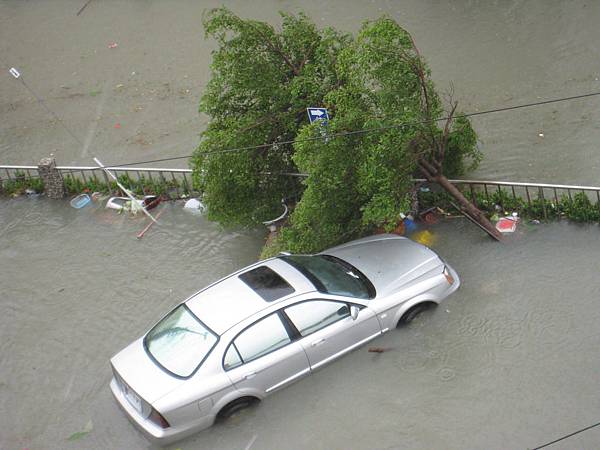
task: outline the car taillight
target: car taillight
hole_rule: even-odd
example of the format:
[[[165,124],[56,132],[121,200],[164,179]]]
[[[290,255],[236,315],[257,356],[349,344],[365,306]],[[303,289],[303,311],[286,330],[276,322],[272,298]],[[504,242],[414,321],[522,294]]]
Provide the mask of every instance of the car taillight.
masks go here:
[[[164,429],[170,427],[170,425],[163,416],[159,413],[153,407],[149,416],[148,415],[148,420],[149,420],[160,427]]]
[[[454,282],[455,281],[447,267],[445,265],[443,272],[444,275],[447,281],[451,286]]]

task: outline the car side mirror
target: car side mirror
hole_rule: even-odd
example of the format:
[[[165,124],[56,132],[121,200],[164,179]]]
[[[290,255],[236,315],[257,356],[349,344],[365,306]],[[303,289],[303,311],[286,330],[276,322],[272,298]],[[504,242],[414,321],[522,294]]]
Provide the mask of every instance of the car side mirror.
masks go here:
[[[358,318],[359,312],[360,311],[359,307],[358,307],[354,305],[350,306],[350,316],[351,316],[353,320],[356,320]]]

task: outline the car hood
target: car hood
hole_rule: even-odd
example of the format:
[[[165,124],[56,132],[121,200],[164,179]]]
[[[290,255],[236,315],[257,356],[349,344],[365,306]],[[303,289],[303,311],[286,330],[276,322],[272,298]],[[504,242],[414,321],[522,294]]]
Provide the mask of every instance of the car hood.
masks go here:
[[[434,251],[405,237],[394,235],[382,234],[361,239],[326,250],[322,254],[335,256],[351,264],[363,273],[373,284],[377,292],[377,297],[388,295],[428,272],[439,267],[439,272],[443,270],[443,263]]]
[[[184,381],[173,376],[167,373],[158,366],[148,355],[143,346],[143,338],[139,338],[114,356],[111,360],[111,365],[125,383],[147,402],[152,404],[181,385]]]

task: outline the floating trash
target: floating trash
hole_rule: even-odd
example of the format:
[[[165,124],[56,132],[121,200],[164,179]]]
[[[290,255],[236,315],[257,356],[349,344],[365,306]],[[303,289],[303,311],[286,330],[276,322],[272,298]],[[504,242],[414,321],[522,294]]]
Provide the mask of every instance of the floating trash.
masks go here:
[[[496,224],[496,229],[503,233],[511,233],[515,231],[517,226],[518,218],[511,216],[500,218]]]
[[[424,231],[419,231],[415,233],[410,238],[415,241],[428,247],[431,247],[437,240],[437,236],[433,233],[427,230],[422,230]]]
[[[416,231],[417,227],[418,227],[416,223],[411,218],[407,217],[403,220],[405,232],[407,235],[415,231]]]
[[[195,210],[200,212],[204,212],[206,209],[206,207],[202,202],[195,198],[190,198],[192,199],[187,200],[183,207],[186,209]]]
[[[135,213],[143,207],[147,210],[150,210],[156,207],[160,203],[161,199],[159,196],[152,195],[148,195],[141,199],[136,199],[134,203],[134,201],[127,197],[112,197],[108,199],[105,207],[109,209],[113,209],[119,211],[131,211]]]
[[[92,431],[93,431],[93,424],[91,420],[88,421],[88,422],[83,429],[84,430],[71,434],[67,439],[67,440],[72,441],[77,440],[87,435]]]
[[[113,209],[119,211],[124,211],[122,210],[128,211],[133,209],[137,209],[141,208],[142,200],[136,200],[137,206],[132,208],[132,200],[127,197],[112,197],[108,199],[105,207],[109,209]]]
[[[87,194],[80,194],[74,198],[70,201],[70,205],[74,208],[79,209],[87,205],[91,200],[90,196]]]

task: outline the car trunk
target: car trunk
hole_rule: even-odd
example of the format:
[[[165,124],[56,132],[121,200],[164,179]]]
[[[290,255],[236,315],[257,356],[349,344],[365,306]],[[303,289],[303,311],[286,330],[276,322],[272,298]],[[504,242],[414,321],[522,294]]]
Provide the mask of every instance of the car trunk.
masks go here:
[[[150,357],[143,347],[143,339],[141,338],[134,342],[117,354],[111,359],[111,363],[114,369],[123,382],[139,396],[144,400],[151,404],[155,402],[178,387],[184,381],[169,374],[158,366]]]

